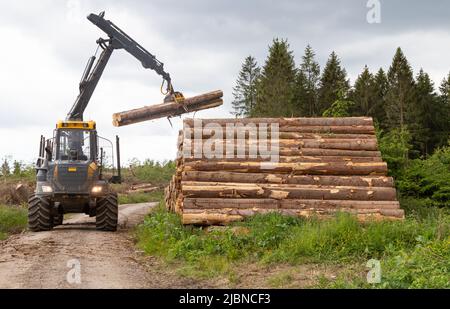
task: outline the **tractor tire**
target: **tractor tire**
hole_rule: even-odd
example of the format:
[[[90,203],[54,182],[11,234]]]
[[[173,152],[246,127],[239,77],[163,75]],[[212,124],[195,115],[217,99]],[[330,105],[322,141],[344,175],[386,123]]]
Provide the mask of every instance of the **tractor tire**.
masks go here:
[[[28,224],[29,230],[34,232],[51,230],[53,228],[53,224],[52,207],[51,202],[47,198],[39,197],[33,194],[29,199],[28,204]]]
[[[110,193],[103,197],[98,199],[96,209],[96,226],[97,230],[108,231],[117,231],[118,215],[118,199],[116,193]]]

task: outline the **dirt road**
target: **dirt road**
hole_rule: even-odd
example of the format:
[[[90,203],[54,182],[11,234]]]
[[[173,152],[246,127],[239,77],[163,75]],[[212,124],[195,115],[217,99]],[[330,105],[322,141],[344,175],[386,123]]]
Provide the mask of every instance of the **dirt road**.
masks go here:
[[[119,209],[119,231],[114,233],[95,231],[95,219],[81,214],[74,215],[61,226],[56,227],[53,231],[36,233],[28,232],[19,235],[15,235],[0,244],[0,288],[162,288],[179,287],[183,282],[173,274],[167,273],[160,267],[147,259],[143,262],[142,255],[137,252],[133,244],[129,231],[130,227],[142,221],[144,217],[156,203],[143,203],[139,204],[121,205]]]

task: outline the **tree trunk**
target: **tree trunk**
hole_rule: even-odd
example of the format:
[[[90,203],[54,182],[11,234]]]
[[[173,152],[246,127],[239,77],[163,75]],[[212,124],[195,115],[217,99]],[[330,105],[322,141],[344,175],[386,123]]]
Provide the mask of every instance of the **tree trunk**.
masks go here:
[[[327,162],[352,162],[356,163],[359,162],[365,163],[374,162],[382,162],[382,159],[379,157],[345,157],[333,156],[323,157],[301,156],[279,156],[277,162],[284,163],[291,163],[314,162],[320,163]],[[200,162],[205,159],[209,162],[216,162],[220,161],[233,162],[246,162],[250,161],[255,162],[269,162],[271,158],[263,158],[260,156],[253,158],[247,155],[245,157],[235,158],[226,158],[221,156],[220,154],[219,158],[205,158],[204,156],[201,158],[196,158],[193,156],[183,158],[184,162]]]
[[[218,124],[223,125],[232,123],[236,125],[241,124],[245,125],[250,124],[264,124],[277,123],[280,127],[285,126],[373,126],[373,121],[371,117],[320,117],[316,118],[253,118],[231,119],[201,119],[202,126],[209,124]],[[194,126],[194,119],[191,118],[185,119],[184,123],[192,127]]]
[[[378,151],[352,150],[334,149],[307,148],[298,149],[291,147],[279,147],[279,156],[320,156],[324,157],[329,156],[356,157],[381,157],[381,153]],[[247,145],[244,147],[236,147],[231,151],[227,150],[226,147],[223,147],[222,152],[224,155],[228,152],[233,155],[237,155],[238,151],[242,152],[247,155],[250,150],[254,151]],[[179,158],[183,157],[185,149],[184,150],[181,143],[179,150]],[[191,147],[192,148],[189,155],[193,155],[195,150]]]
[[[400,209],[357,209],[359,210],[348,209],[334,210],[336,209],[322,210],[304,210],[282,209],[273,210],[273,209],[256,209],[229,209],[225,210],[221,209],[202,210],[188,209],[184,210],[182,217],[183,224],[203,225],[220,224],[228,224],[232,222],[243,220],[246,217],[258,214],[264,214],[272,212],[276,212],[286,215],[302,217],[311,217],[328,218],[339,212],[344,211],[350,213],[355,214],[360,221],[377,220],[383,220],[387,219],[396,220],[400,220],[404,218],[404,212]]]
[[[183,204],[184,209],[213,209],[230,208],[249,209],[253,208],[272,209],[337,209],[341,208],[354,209],[399,209],[399,201],[362,201],[340,200],[320,200],[298,199],[291,199],[281,200],[266,198],[249,198],[245,199],[239,198],[185,198]]]
[[[219,106],[223,104],[221,97],[223,96],[223,91],[216,91],[189,98],[187,98],[181,103],[174,102],[158,104],[158,105],[149,106],[113,114],[113,126],[120,126],[127,125],[148,120],[156,119],[164,117],[172,117],[187,113]]]
[[[233,140],[228,141],[221,139],[191,140],[190,141],[192,149],[198,146],[205,147],[205,142],[212,146],[224,149],[227,147],[236,148],[247,147],[251,146],[258,147],[262,147],[270,149],[278,144],[278,147],[299,149],[308,148],[330,149],[353,150],[359,150],[376,151],[378,148],[376,138],[370,139],[319,139],[321,140],[313,139],[289,139],[273,140],[269,139],[265,140],[258,139],[258,140],[247,139]],[[183,140],[183,145],[186,146],[189,140]]]
[[[246,162],[242,163],[230,162],[210,162],[202,161],[200,162],[186,162],[184,166],[184,171],[191,171],[195,170],[204,171],[215,171],[219,170],[237,172],[264,172],[287,173],[294,175],[305,175],[309,174],[314,175],[386,175],[387,171],[387,166],[385,162],[355,163],[350,162],[346,163],[341,162],[325,163],[282,163],[260,162]]]
[[[285,199],[312,199],[335,200],[375,200],[380,201],[395,200],[396,196],[395,188],[381,187],[358,187],[336,186],[299,185],[283,184],[227,183],[202,182],[181,182],[182,193],[185,198],[189,197],[208,198],[262,198]]]
[[[182,181],[216,182],[249,183],[266,183],[291,184],[327,186],[331,185],[340,186],[373,187],[393,187],[394,185],[392,177],[380,176],[326,176],[298,175],[298,176],[286,174],[262,173],[240,173],[221,171],[210,172],[198,171],[187,171],[182,173]]]

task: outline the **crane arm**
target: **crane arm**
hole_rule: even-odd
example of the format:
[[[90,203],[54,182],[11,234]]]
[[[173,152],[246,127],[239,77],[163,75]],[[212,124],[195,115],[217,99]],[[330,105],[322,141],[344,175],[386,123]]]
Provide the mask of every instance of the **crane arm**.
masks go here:
[[[124,49],[140,61],[144,68],[152,69],[157,73],[162,76],[166,84],[166,90],[169,95],[168,97],[170,100],[179,98],[184,99],[180,93],[174,91],[172,86],[170,74],[164,71],[164,65],[153,55],[130,37],[112,22],[104,19],[104,11],[98,15],[94,14],[90,14],[87,18],[107,34],[109,39],[105,40],[100,38],[97,42],[103,51],[93,69],[92,68],[96,58],[94,56],[90,58],[82,77],[80,84],[80,92],[70,111],[66,116],[66,120],[83,120],[83,114],[101,77],[113,51],[116,49]]]
[[[141,62],[144,68],[151,69],[155,71],[163,77],[170,88],[171,82],[170,74],[164,71],[164,64],[155,58],[156,57],[149,52],[143,47],[135,41],[122,30],[112,22],[108,20],[104,19],[104,13],[100,13],[99,15],[94,14],[90,14],[87,18],[89,20],[95,25],[105,32],[109,37],[115,41],[114,48],[122,48],[132,55]]]

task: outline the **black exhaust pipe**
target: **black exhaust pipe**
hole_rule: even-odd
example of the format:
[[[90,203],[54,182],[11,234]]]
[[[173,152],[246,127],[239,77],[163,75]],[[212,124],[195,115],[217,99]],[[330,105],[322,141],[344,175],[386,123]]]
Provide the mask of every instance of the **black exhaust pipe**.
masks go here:
[[[117,168],[118,176],[117,174],[118,182],[119,183],[123,182],[122,181],[121,176],[121,172],[120,155],[120,145],[119,136],[116,135],[116,143],[117,161]]]

